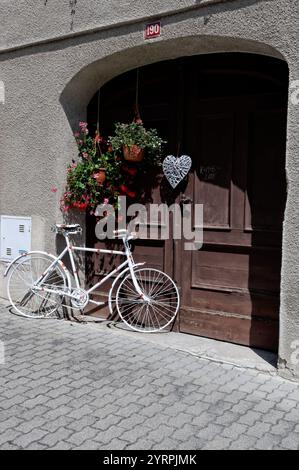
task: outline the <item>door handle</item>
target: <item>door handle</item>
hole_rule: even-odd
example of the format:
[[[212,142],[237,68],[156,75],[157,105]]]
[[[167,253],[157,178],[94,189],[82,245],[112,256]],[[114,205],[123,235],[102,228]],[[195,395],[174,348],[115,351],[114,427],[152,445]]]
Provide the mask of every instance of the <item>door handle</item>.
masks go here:
[[[188,196],[187,196],[184,194],[182,194],[180,200],[180,204],[184,204],[193,203],[193,199]]]

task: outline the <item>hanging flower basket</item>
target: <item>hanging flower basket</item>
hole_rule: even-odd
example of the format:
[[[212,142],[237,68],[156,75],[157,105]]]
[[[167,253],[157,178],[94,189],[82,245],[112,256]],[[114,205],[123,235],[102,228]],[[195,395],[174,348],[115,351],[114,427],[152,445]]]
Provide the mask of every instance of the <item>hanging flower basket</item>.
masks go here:
[[[106,168],[100,168],[94,175],[94,177],[99,185],[103,185],[106,180]]]
[[[124,159],[131,162],[140,162],[142,161],[144,156],[145,150],[144,148],[141,148],[137,145],[133,144],[132,146],[125,145],[124,144],[122,148],[123,150]]]
[[[89,211],[93,216],[98,205],[105,204],[112,205],[117,211],[119,202],[118,197],[122,195],[129,197],[132,202],[144,194],[144,179],[147,175],[152,174],[153,169],[158,170],[161,166],[161,153],[163,141],[158,135],[155,129],[145,129],[141,121],[129,124],[116,124],[116,132],[107,142],[97,130],[94,136],[90,135],[87,123],[79,122],[79,131],[75,133],[78,150],[78,161],[72,160],[67,169],[67,178],[65,190],[61,199],[61,210],[67,213],[71,208],[81,212]]]
[[[147,161],[150,166],[156,166],[161,164],[161,158],[162,146],[165,142],[159,137],[156,129],[146,129],[140,119],[131,123],[116,123],[114,135],[109,138],[112,147],[115,152],[119,154],[122,153],[125,160],[127,161],[140,163],[143,159]]]

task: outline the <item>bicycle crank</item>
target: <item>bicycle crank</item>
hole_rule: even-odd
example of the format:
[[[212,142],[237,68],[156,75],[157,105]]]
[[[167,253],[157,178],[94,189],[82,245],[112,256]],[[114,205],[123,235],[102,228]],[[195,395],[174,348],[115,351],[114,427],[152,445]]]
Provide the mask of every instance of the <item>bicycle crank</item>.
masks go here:
[[[72,290],[71,297],[71,303],[73,308],[82,309],[88,304],[89,300],[89,294],[83,289],[80,288],[76,288]]]

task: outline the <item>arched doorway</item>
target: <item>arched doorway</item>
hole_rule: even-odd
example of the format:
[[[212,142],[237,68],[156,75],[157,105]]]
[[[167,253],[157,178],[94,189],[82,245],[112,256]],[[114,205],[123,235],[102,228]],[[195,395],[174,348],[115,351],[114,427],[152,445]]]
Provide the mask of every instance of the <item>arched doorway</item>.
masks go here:
[[[180,200],[182,193],[194,202],[204,204],[204,245],[200,251],[184,252],[182,244],[170,240],[164,241],[156,240],[137,242],[135,256],[170,273],[181,287],[182,305],[176,327],[184,332],[271,350],[277,350],[278,342],[282,225],[286,196],[285,157],[288,75],[287,66],[282,60],[252,54],[234,53],[221,53],[180,58],[145,66],[139,69],[140,109],[145,126],[156,127],[167,142],[167,153],[176,154],[179,141],[181,152],[192,156],[193,166],[187,185],[180,187],[180,193],[173,193],[173,199]],[[100,112],[102,132],[106,135],[113,133],[113,124],[118,121],[129,122],[132,118],[136,81],[136,71],[132,70],[113,79],[101,88]],[[88,105],[88,121],[91,128],[96,126],[98,111],[97,93]],[[160,187],[154,190],[153,201],[163,200],[163,192]],[[98,265],[94,271],[101,272]]]

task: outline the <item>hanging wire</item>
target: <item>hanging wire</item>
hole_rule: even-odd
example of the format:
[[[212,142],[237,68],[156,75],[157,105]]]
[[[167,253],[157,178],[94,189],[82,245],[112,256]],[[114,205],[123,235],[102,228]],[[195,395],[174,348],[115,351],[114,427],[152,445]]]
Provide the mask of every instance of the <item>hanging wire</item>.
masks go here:
[[[141,121],[141,119],[139,109],[139,66],[136,70],[136,85],[135,102],[135,112],[134,121],[139,122],[137,121]]]
[[[136,87],[135,104],[136,108],[138,108],[139,92],[139,66],[136,70]]]
[[[180,151],[181,143],[179,140],[177,147],[177,159],[179,157]]]
[[[97,103],[97,129],[96,129],[99,134],[99,124],[100,108],[100,89],[98,90]]]
[[[96,137],[100,138],[100,128],[99,124],[100,118],[100,89],[98,90],[97,101],[97,122],[96,133]],[[97,146],[99,150],[100,155],[102,156],[102,152],[100,142],[99,140],[95,140]]]

